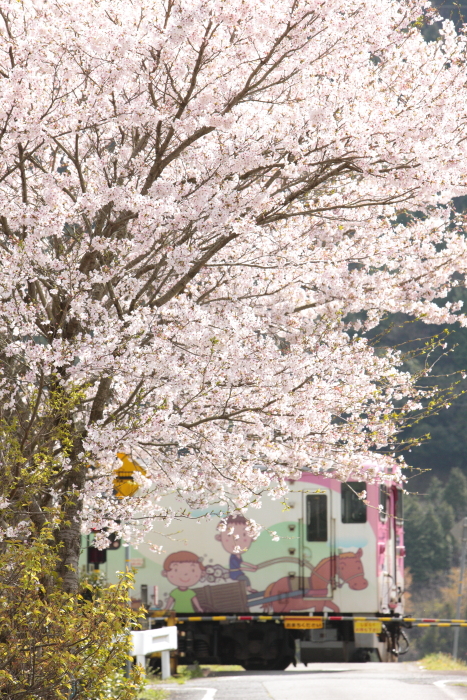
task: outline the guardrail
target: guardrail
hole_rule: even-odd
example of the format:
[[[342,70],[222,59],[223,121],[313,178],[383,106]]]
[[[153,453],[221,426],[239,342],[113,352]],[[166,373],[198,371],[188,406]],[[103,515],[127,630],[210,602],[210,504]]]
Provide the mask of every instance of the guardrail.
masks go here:
[[[170,650],[176,650],[178,645],[177,638],[177,627],[173,626],[162,627],[162,628],[140,631],[135,631],[131,632],[132,640],[132,650],[131,655],[136,657],[136,663],[145,668],[146,656],[157,652],[161,652],[161,675],[163,680],[170,678]]]

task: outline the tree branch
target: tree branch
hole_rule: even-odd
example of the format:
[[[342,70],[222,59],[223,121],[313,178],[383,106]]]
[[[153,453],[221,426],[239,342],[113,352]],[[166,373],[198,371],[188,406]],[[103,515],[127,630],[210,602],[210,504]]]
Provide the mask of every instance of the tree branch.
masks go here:
[[[231,234],[228,236],[222,236],[192,267],[175,285],[151,304],[152,306],[161,307],[175,296],[179,294],[185,287],[196,275],[212,257],[231,241],[237,238],[237,234]]]

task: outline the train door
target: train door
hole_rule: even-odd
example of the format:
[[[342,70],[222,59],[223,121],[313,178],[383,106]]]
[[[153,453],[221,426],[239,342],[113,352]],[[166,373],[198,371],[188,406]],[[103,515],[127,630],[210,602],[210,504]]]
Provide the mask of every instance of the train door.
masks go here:
[[[382,612],[388,612],[394,609],[397,598],[398,585],[400,585],[398,580],[399,576],[397,569],[397,525],[398,491],[396,487],[382,484],[380,487],[380,506],[381,504],[379,543],[380,555],[379,574],[380,578],[381,594],[380,608]]]
[[[303,494],[303,521],[300,540],[301,548],[300,560],[301,564],[301,576],[307,597],[328,599],[332,598],[336,583],[335,558],[335,521],[333,517],[333,508],[332,489],[320,486],[315,489],[311,485]]]
[[[340,500],[339,527],[337,557],[337,569],[339,588],[336,602],[343,611],[363,611],[371,609],[372,585],[371,573],[372,555],[374,549],[371,545],[371,539],[368,508],[372,486],[362,481],[351,481],[340,484]],[[361,596],[358,591],[366,591]]]

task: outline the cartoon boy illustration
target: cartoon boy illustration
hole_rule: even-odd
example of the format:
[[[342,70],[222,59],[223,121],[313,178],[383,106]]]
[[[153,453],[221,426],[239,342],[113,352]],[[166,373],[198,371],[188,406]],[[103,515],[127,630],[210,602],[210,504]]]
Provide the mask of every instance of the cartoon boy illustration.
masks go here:
[[[232,580],[237,581],[244,581],[248,592],[257,592],[250,586],[250,581],[244,572],[247,571],[256,571],[258,567],[243,561],[241,553],[247,551],[251,545],[253,538],[248,531],[248,520],[242,515],[232,515],[227,518],[225,531],[219,533],[215,536],[216,540],[220,541],[224,549],[230,553],[229,568],[229,575]]]
[[[162,573],[172,585],[177,586],[171,591],[166,607],[168,610],[173,609],[178,613],[203,612],[203,611],[194,591],[189,588],[198,583],[203,576],[205,568],[198,556],[191,552],[187,551],[181,551],[171,554],[165,559]]]

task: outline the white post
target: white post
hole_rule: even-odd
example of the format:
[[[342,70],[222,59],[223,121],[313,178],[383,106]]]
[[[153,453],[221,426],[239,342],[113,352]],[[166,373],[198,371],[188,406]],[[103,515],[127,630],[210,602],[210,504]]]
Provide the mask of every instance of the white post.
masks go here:
[[[462,543],[460,571],[457,602],[456,609],[456,619],[460,619],[463,582],[466,559],[467,539],[467,517],[463,519]],[[460,627],[454,627],[453,659],[457,659],[458,654],[459,632]]]
[[[144,668],[144,672],[146,668],[146,659],[145,655],[137,655],[136,658],[136,663]]]
[[[170,677],[171,673],[170,672],[170,651],[166,650],[161,652],[161,677],[163,681]]]
[[[132,649],[130,653],[137,658],[137,663],[145,668],[145,656],[157,652],[161,653],[161,674],[163,681],[171,676],[170,661],[170,650],[176,650],[178,646],[178,634],[176,626],[168,626],[161,628],[152,630],[136,631],[132,631]]]

